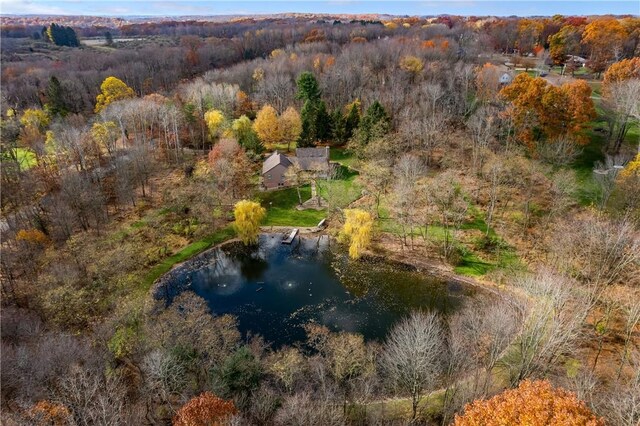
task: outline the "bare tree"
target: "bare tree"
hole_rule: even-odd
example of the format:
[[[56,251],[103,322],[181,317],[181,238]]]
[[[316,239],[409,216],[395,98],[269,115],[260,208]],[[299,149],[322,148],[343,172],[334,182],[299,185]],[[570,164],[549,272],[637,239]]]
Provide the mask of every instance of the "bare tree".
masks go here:
[[[635,330],[640,324],[640,302],[636,301],[632,301],[631,304],[624,307],[626,318],[624,329],[624,346],[623,346],[621,359],[617,374],[618,381],[620,379],[624,366],[629,359],[630,346],[632,343],[632,337]]]
[[[456,181],[455,176],[449,169],[433,178],[427,185],[426,190],[426,195],[429,203],[435,208],[436,216],[444,230],[444,238],[442,242],[443,254],[444,258],[449,259],[453,253],[455,246],[457,232],[465,219],[470,204],[464,198],[460,184]]]
[[[341,407],[325,397],[321,395],[304,392],[292,395],[284,399],[282,406],[275,416],[275,425],[288,426],[337,426],[344,425],[346,421]]]
[[[552,245],[552,250],[555,255],[555,262],[561,270],[573,275],[588,286],[595,301],[603,288],[619,280],[624,274],[628,267],[640,259],[640,241],[634,221],[628,215],[618,219],[610,219],[601,214],[595,214],[579,220],[573,220],[569,223],[559,224],[555,235],[562,235],[562,238],[554,239]]]
[[[418,182],[424,176],[426,169],[422,162],[417,156],[409,154],[404,154],[397,163],[395,167],[395,179],[393,195],[393,205],[397,219],[402,228],[403,244],[407,246],[406,236],[408,227],[411,241],[411,246],[413,249],[413,229],[417,221],[418,193]]]
[[[67,376],[62,379],[59,384],[59,397],[65,406],[69,407],[77,424],[82,425],[93,425],[116,426],[127,422],[124,384],[120,376],[116,373],[104,376],[100,373],[81,367],[73,367]]]
[[[604,162],[598,161],[595,163],[593,171],[595,180],[598,185],[598,191],[595,197],[601,210],[606,207],[610,197],[614,190],[617,182],[618,173],[624,169],[624,158],[618,155],[614,156],[606,155]]]
[[[614,153],[618,153],[624,141],[628,131],[634,121],[638,121],[638,99],[640,99],[640,80],[636,79],[632,79],[608,85],[605,91],[602,104],[609,127],[609,150]]]
[[[630,358],[635,362],[632,364],[635,369],[633,376],[626,382],[616,381],[613,388],[605,395],[602,408],[611,424],[623,426],[637,426],[640,422],[640,361],[640,355],[636,351],[635,356]]]
[[[395,326],[390,333],[384,346],[380,361],[383,369],[392,384],[400,393],[409,395],[412,402],[412,420],[416,420],[418,406],[422,399],[426,390],[435,385],[437,379],[443,368],[442,356],[445,350],[441,320],[435,313],[414,312]]]
[[[376,208],[376,214],[379,218],[380,213],[379,210],[382,196],[386,193],[393,177],[390,168],[381,161],[376,161],[372,160],[364,163],[360,168],[360,176],[367,192],[374,197]]]
[[[578,144],[567,133],[551,140],[543,141],[537,145],[536,150],[541,159],[550,164],[557,166],[565,166],[573,163],[583,151]]]
[[[488,147],[494,136],[496,129],[496,119],[497,113],[496,109],[481,105],[467,121],[466,125],[471,135],[472,166],[474,171],[477,172],[483,167]]]
[[[514,384],[535,374],[543,374],[551,370],[556,364],[560,356],[571,353],[582,338],[581,328],[590,309],[589,297],[578,291],[575,285],[568,279],[543,269],[538,274],[525,276],[519,279],[517,284],[536,301],[531,304],[521,333],[516,342],[513,353],[504,361],[511,373],[511,380]]]

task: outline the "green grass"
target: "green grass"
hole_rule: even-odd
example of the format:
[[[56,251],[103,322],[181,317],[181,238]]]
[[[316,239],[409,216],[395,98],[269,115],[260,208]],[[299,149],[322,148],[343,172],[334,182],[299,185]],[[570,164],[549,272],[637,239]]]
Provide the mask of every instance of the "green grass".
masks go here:
[[[481,276],[497,268],[519,268],[523,267],[513,247],[509,246],[493,229],[488,227],[481,212],[474,206],[470,206],[471,219],[463,223],[460,227],[460,232],[474,230],[479,231],[483,234],[473,243],[457,241],[456,244],[459,257],[454,270],[457,274],[471,276]],[[390,213],[386,205],[381,205],[380,216],[376,223],[376,229],[380,232],[390,233],[402,237],[402,225],[390,217]],[[442,245],[447,232],[442,225],[432,224],[426,230],[426,239],[436,245]],[[411,231],[406,227],[407,241],[413,236],[415,245],[424,244],[425,226],[415,226]],[[485,237],[487,230],[492,247],[487,247]],[[458,237],[464,239],[461,233]],[[484,257],[490,257],[489,261]]]
[[[326,215],[326,211],[308,210],[296,210],[299,200],[296,188],[286,188],[286,189],[264,192],[259,194],[259,200],[263,206],[267,211],[267,216],[263,225],[272,226],[316,226]],[[311,198],[311,190],[309,184],[300,188],[301,195],[303,202]]]
[[[356,180],[358,173],[341,164],[337,179],[318,181],[318,189],[319,193],[323,198],[328,199],[330,193],[332,198],[330,201],[333,205],[330,207],[344,208],[362,196],[362,188]]]
[[[352,167],[356,160],[355,156],[350,152],[343,148],[331,148],[330,153],[330,160],[341,164],[347,167]]]
[[[325,210],[298,210],[299,198],[296,188],[287,188],[278,190],[262,192],[258,196],[262,205],[267,211],[267,216],[263,225],[270,226],[291,226],[310,227],[315,226],[328,215]],[[330,181],[321,180],[317,183],[319,195],[326,199],[330,193],[332,200],[332,207],[343,208],[361,196],[362,190],[360,186],[356,181],[357,172],[342,166],[338,178]],[[303,203],[311,198],[311,190],[310,185],[305,185],[300,188],[300,193]]]
[[[143,280],[142,286],[145,291],[149,290],[154,282],[161,276],[170,270],[174,265],[185,261],[211,247],[234,237],[235,231],[232,226],[228,226],[219,230],[213,234],[201,240],[191,243],[173,255],[168,257],[158,264],[154,266]]]

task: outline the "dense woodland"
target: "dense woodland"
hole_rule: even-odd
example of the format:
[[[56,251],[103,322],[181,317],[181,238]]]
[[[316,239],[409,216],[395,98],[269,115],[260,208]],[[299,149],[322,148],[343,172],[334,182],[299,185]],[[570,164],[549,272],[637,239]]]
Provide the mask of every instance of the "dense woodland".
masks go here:
[[[307,17],[240,19],[230,22],[157,22],[65,30],[65,26],[2,25],[1,169],[2,423],[43,425],[202,424],[265,425],[417,424],[468,425],[516,424],[526,417],[535,424],[638,425],[640,412],[640,19],[631,17],[468,18],[448,17],[357,20]],[[430,312],[417,312],[394,326],[385,342],[366,342],[362,336],[309,324],[304,345],[274,349],[259,336],[240,336],[235,317],[211,315],[204,300],[187,291],[167,307],[150,294],[154,281],[176,263],[235,236],[250,244],[260,226],[311,226],[328,216],[330,234],[347,247],[354,263],[380,255],[474,281],[504,295],[444,321]],[[295,147],[328,146],[340,168],[324,180],[293,168],[289,174],[292,205],[259,190],[259,172],[264,156],[276,149],[289,152]],[[294,209],[314,183],[326,204],[322,212]]]

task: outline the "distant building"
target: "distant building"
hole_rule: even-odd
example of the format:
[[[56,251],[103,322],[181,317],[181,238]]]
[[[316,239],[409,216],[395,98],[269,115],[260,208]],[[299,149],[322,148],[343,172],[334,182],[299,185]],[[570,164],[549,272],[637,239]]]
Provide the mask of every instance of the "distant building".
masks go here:
[[[509,73],[506,72],[502,74],[499,79],[499,83],[502,85],[506,85],[510,84],[513,80],[513,76]]]
[[[571,55],[567,55],[567,59],[566,62],[568,62],[572,61],[579,66],[583,67],[587,66],[586,65],[587,60],[584,58],[579,56]]]
[[[266,189],[270,189],[287,186],[286,172],[289,167],[295,164],[303,171],[312,172],[318,177],[327,177],[329,169],[329,147],[323,147],[319,148],[296,148],[296,156],[289,157],[276,151],[273,153],[264,161],[262,169],[262,184]]]

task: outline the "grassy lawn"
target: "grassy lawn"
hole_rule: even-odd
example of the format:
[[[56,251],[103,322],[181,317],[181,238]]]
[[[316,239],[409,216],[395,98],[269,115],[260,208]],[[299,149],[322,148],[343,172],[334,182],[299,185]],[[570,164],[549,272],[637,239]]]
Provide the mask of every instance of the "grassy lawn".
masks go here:
[[[352,167],[356,160],[356,159],[352,153],[343,148],[330,148],[330,160],[341,164],[347,167]]]
[[[219,230],[213,234],[201,240],[191,243],[173,255],[168,257],[151,269],[143,281],[142,286],[145,291],[149,290],[154,282],[161,276],[170,270],[174,265],[187,260],[211,247],[234,237],[235,231],[232,226],[228,226]]]
[[[318,182],[318,187],[319,193],[324,199],[329,199],[333,207],[344,208],[359,198],[362,194],[362,188],[356,180],[358,173],[341,164],[337,178],[329,181],[323,180]]]
[[[264,225],[271,226],[293,226],[310,227],[315,226],[328,215],[325,210],[298,210],[299,198],[296,188],[287,188],[278,190],[262,192],[257,196],[261,203],[267,210],[267,215]],[[326,199],[330,199],[333,207],[343,208],[361,196],[362,189],[356,181],[357,172],[342,166],[337,179],[327,181],[319,180],[317,184],[319,194]],[[300,188],[300,193],[303,203],[311,198],[311,190],[310,185],[305,185]]]
[[[458,250],[459,258],[454,270],[457,274],[469,276],[481,276],[497,268],[512,267],[521,268],[520,261],[514,249],[498,236],[494,229],[490,228],[488,234],[492,246],[488,247],[484,236],[487,232],[487,225],[480,211],[471,205],[470,210],[471,219],[461,225],[456,243]],[[377,231],[402,236],[403,232],[401,224],[391,218],[388,208],[382,204],[380,211],[380,216],[376,223]],[[443,243],[447,231],[440,224],[431,224],[426,230],[426,237],[429,243],[439,246]],[[424,244],[425,226],[415,226],[412,230],[405,229],[408,242],[413,235],[415,245]],[[465,241],[465,233],[471,231],[478,231],[482,232],[482,237],[474,237]]]
[[[286,143],[281,143],[272,145],[270,149],[267,149],[268,152],[272,152],[276,150],[280,152],[281,153],[295,153],[295,150],[297,146],[296,142],[292,142],[290,145],[284,144]],[[287,149],[290,148],[290,150]]]
[[[316,226],[326,215],[326,211],[308,210],[297,210],[296,208],[299,202],[298,194],[296,188],[286,188],[286,189],[264,192],[260,193],[258,197],[267,211],[267,216],[263,225],[284,226]],[[303,202],[311,198],[311,189],[309,185],[304,185],[300,190]]]

